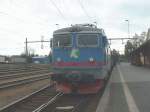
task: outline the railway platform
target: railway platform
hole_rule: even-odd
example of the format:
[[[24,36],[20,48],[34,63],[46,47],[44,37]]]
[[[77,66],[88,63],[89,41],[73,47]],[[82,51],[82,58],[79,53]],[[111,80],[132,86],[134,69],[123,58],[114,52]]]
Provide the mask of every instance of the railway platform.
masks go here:
[[[149,112],[150,110],[150,68],[139,67],[137,66],[133,66],[128,63],[120,63],[120,64],[116,66],[113,70],[110,80],[100,101],[96,112]]]

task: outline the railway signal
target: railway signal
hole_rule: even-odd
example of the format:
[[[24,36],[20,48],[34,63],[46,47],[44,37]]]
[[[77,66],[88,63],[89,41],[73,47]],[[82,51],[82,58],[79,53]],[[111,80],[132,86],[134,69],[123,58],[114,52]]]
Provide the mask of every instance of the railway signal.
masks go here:
[[[26,50],[26,56],[28,56],[28,44],[35,43],[41,43],[41,49],[43,49],[44,48],[43,43],[50,43],[52,41],[48,40],[44,40],[44,36],[41,36],[41,40],[39,41],[28,41],[27,37],[25,43],[26,48],[25,46]]]

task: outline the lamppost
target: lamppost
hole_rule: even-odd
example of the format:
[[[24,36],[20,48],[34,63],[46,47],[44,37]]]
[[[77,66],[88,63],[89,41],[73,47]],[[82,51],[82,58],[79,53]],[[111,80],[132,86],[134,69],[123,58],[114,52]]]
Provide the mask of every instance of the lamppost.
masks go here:
[[[55,24],[57,28],[58,30],[59,28],[59,24]]]
[[[94,22],[93,22],[96,26],[96,28],[98,23],[96,21]]]
[[[128,21],[128,38],[130,38],[130,34],[129,25],[130,25],[129,20],[125,20],[127,23]]]

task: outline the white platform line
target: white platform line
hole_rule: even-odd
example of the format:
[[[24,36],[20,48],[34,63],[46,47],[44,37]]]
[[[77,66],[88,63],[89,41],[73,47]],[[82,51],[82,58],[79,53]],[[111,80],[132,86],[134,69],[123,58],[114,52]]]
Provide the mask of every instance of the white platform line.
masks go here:
[[[136,102],[135,102],[133,97],[131,93],[127,84],[126,83],[122,73],[119,66],[117,66],[118,71],[120,76],[123,87],[124,92],[126,97],[127,104],[129,109],[129,112],[140,112],[136,104]]]
[[[110,98],[110,89],[112,77],[112,75],[111,75],[109,80],[107,84],[103,94],[98,105],[97,106],[96,112],[105,112],[108,106]]]

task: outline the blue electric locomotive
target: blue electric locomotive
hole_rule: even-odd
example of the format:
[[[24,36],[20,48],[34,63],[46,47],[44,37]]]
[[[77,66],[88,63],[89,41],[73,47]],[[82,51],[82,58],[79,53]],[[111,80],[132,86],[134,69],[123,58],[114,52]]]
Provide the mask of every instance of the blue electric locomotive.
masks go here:
[[[95,93],[103,87],[105,78],[108,76],[108,73],[111,67],[111,53],[107,38],[105,34],[103,29],[98,29],[95,25],[91,24],[77,24],[79,25],[74,25],[70,27],[61,29],[54,31],[53,35],[52,52],[52,59],[53,71],[52,78],[56,83],[56,89],[57,91],[61,91],[65,93],[70,93],[75,92],[81,94],[91,93]]]

